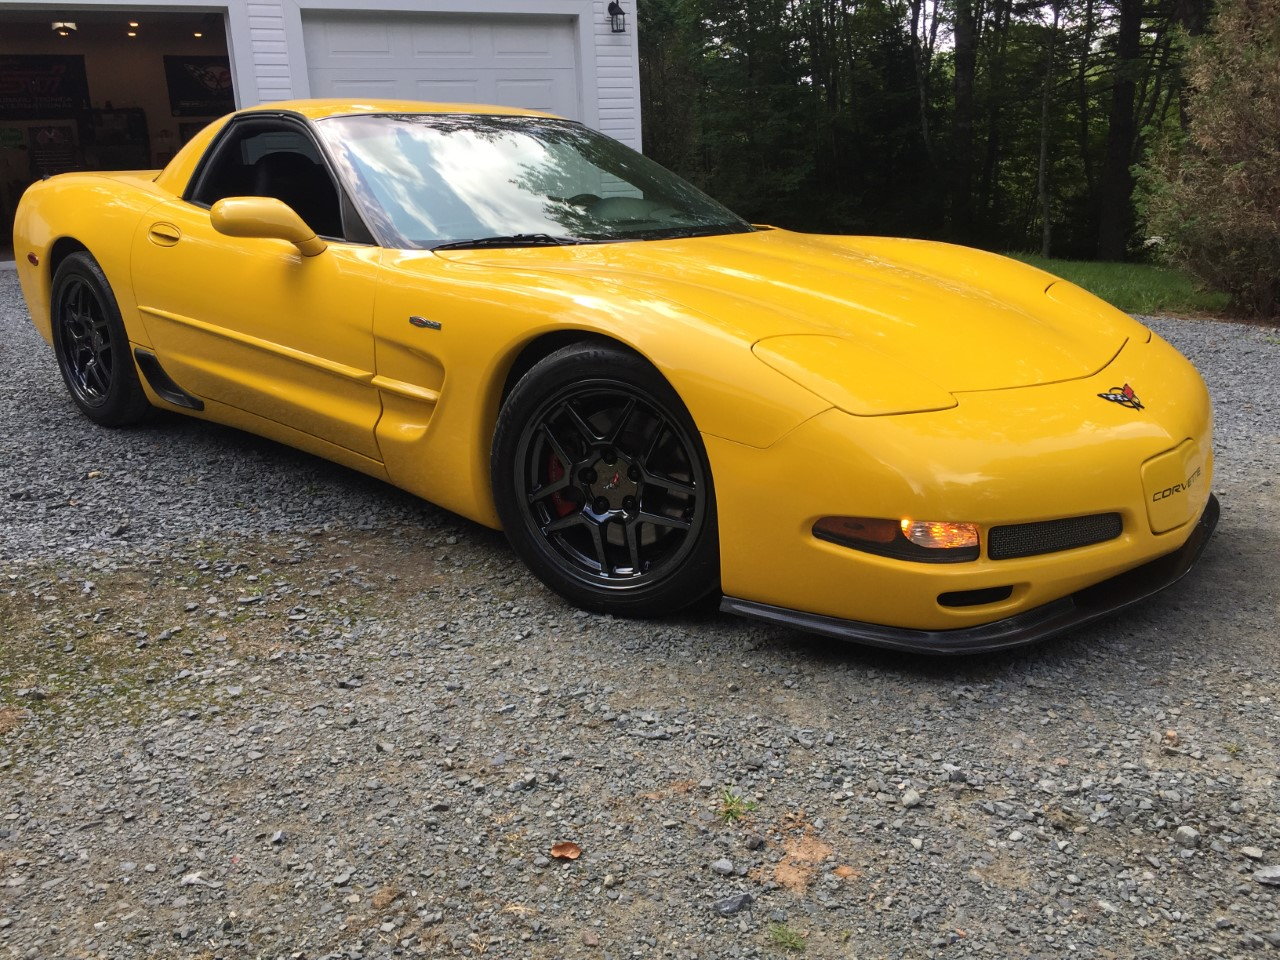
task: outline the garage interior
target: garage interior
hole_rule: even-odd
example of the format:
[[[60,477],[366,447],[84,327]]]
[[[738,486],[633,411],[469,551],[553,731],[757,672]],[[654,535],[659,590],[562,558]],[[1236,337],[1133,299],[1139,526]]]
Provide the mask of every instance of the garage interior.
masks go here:
[[[44,176],[75,170],[155,169],[164,165],[182,145],[211,120],[235,109],[223,13],[144,10],[75,10],[0,13],[0,260],[12,259],[11,241],[14,210],[25,187]]]

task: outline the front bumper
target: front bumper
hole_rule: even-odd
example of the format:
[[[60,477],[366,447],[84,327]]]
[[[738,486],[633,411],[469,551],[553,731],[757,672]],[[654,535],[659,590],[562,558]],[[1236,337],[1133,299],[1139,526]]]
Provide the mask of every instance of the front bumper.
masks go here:
[[[1219,519],[1219,501],[1211,495],[1203,512],[1184,545],[1177,550],[1121,574],[1054,601],[995,622],[964,628],[937,630],[913,630],[813,614],[725,596],[720,607],[724,611],[838,639],[905,651],[933,654],[972,654],[994,651],[1036,642],[1094,621],[1149,598],[1182,579],[1196,563],[1212,535]]]

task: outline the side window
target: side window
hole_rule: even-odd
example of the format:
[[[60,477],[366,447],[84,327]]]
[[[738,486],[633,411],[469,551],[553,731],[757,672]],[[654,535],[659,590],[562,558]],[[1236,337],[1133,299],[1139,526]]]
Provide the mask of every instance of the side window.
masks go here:
[[[343,239],[343,226],[339,193],[312,140],[301,131],[289,126],[264,123],[244,123],[218,145],[189,200],[207,206],[227,197],[240,196],[275,197],[290,206],[320,237]]]

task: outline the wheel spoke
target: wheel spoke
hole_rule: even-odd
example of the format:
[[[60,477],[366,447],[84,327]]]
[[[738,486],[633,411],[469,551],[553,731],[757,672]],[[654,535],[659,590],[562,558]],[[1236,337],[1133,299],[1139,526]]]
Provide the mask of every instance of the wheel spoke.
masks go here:
[[[639,533],[639,519],[633,519],[625,524],[626,541],[633,574],[638,576],[643,573],[640,554]]]
[[[663,488],[670,492],[687,496],[693,496],[696,491],[692,484],[646,470],[642,476],[646,484]]]
[[[81,367],[81,380],[86,390],[96,392],[98,389],[96,382],[97,377],[96,372],[96,360],[92,357],[84,362]]]
[[[556,533],[578,525],[586,525],[595,526],[580,511],[576,511],[558,518],[543,526],[542,530],[544,534]]]
[[[572,478],[567,469],[565,473],[557,480],[540,486],[536,489],[528,494],[528,502],[531,504],[560,491],[570,486]]]
[[[643,459],[643,464],[646,465],[652,460],[656,453],[661,441],[667,430],[667,423],[665,419],[660,419],[656,430]]]
[[[621,413],[608,437],[608,442],[612,444],[616,444],[635,410],[638,404],[636,397],[630,397]]]
[[[553,452],[560,462],[565,471],[566,477],[570,474],[574,466],[574,460],[568,455],[563,446],[554,434],[547,423],[543,423],[540,428],[542,433],[550,444]]]
[[[603,534],[604,524],[587,521],[587,528],[591,536],[599,565],[601,573],[607,576],[611,574],[612,570],[608,562],[606,548]]]
[[[646,522],[657,526],[683,530],[687,530],[691,528],[690,522],[682,518],[675,518],[647,511],[641,511],[636,518],[637,523]]]
[[[561,408],[567,415],[575,427],[579,431],[589,444],[594,444],[599,442],[601,438],[571,404],[567,402]]]

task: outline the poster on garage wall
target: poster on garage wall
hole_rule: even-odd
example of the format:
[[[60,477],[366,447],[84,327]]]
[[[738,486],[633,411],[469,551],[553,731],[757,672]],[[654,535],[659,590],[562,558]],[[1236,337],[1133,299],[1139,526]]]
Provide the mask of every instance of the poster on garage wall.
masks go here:
[[[9,120],[34,119],[71,119],[88,109],[90,104],[84,57],[76,55],[0,55],[0,119]]]
[[[218,116],[235,110],[229,58],[225,56],[164,56],[164,63],[172,114],[176,117],[198,116],[203,117]]]

